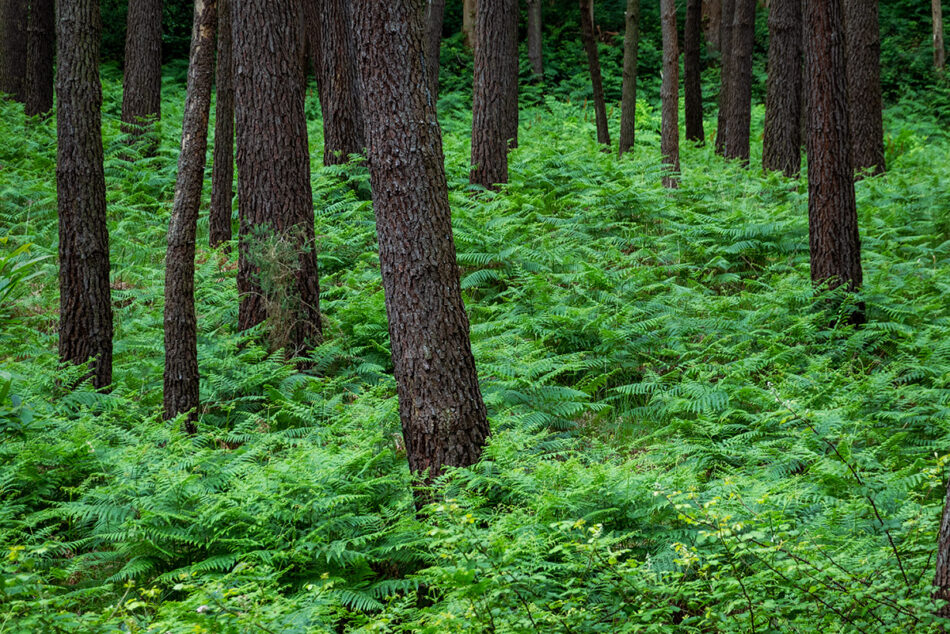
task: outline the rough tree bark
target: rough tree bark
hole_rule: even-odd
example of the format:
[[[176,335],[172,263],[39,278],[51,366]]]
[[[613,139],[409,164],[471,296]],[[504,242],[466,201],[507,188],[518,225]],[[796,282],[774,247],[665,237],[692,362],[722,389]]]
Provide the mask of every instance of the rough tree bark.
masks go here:
[[[217,91],[213,159],[211,202],[209,216],[209,242],[213,248],[229,241],[232,236],[232,216],[234,153],[234,101],[231,4],[233,0],[217,0],[217,50],[216,87]]]
[[[702,32],[702,0],[688,0],[687,5],[684,32],[684,88],[686,139],[702,143],[704,139],[702,91],[701,84],[701,61],[700,57]]]
[[[942,618],[950,618],[950,480],[948,480],[947,491],[945,495],[945,503],[939,528],[936,561],[936,570],[934,582],[934,599],[948,602],[937,610],[936,615]]]
[[[360,105],[359,88],[354,65],[354,44],[350,18],[351,0],[323,0],[319,4],[322,29],[320,36],[321,55],[320,90],[324,137],[324,165],[346,164],[350,155],[362,153],[365,147],[364,126]]]
[[[518,115],[517,0],[480,0],[477,7],[476,41],[474,62],[473,105],[473,124],[471,150],[472,169],[469,182],[491,188],[508,181],[507,153],[511,144],[517,140],[511,134],[517,131]]]
[[[286,333],[282,342],[290,355],[300,354],[322,337],[319,307],[319,294],[309,156],[302,77],[303,22],[301,5],[294,0],[243,0],[232,5],[233,67],[234,71],[238,189],[240,212],[238,288],[240,296],[239,326],[243,331],[266,319],[287,319],[289,323],[271,323],[272,332]],[[281,272],[287,280],[270,279],[269,285],[281,284],[287,305],[277,305],[265,297],[251,253],[252,243],[257,243],[261,233],[281,251],[293,251],[291,270]],[[279,267],[288,263],[271,262]]]
[[[532,68],[532,72],[538,80],[543,79],[542,32],[542,13],[541,0],[527,0],[527,39],[528,57]]]
[[[445,16],[445,0],[430,0],[426,14],[426,32],[428,38],[426,44],[426,74],[429,78],[429,89],[432,93],[433,102],[439,95],[439,50],[442,46],[442,20]]]
[[[799,175],[801,165],[802,75],[802,23],[801,0],[771,0],[768,20],[770,36],[766,106],[763,145],[763,169],[781,171],[789,178]]]
[[[869,170],[871,174],[882,174],[885,169],[882,104],[880,77],[880,38],[878,18],[878,0],[845,0],[844,8],[847,60],[847,78],[850,107],[850,123],[854,169],[860,171]]]
[[[936,70],[941,71],[945,68],[946,58],[944,40],[944,32],[942,14],[942,4],[941,0],[932,0],[932,22],[934,53],[934,66]]]
[[[718,98],[717,132],[715,142],[715,149],[718,154],[725,156],[726,141],[728,133],[728,113],[730,100],[732,52],[733,24],[737,0],[722,0],[722,4],[720,28],[720,47],[721,73],[720,90]]]
[[[474,49],[476,41],[475,34],[475,29],[477,9],[477,0],[463,0],[462,21],[462,30],[465,45],[470,48]]]
[[[205,166],[213,71],[215,29],[217,20],[215,0],[195,0],[185,107],[182,126],[182,136],[173,209],[168,228],[165,279],[164,344],[166,353],[164,371],[164,418],[168,420],[187,412],[185,430],[194,434],[199,402],[199,372],[197,354],[197,324],[194,300],[194,286],[196,235]]]
[[[111,383],[113,322],[109,278],[110,268],[101,123],[102,92],[99,74],[101,20],[98,0],[59,0],[57,28],[58,61],[57,76],[57,128],[58,132],[57,183],[59,230],[60,331],[59,354],[63,362],[81,364],[90,361],[93,383],[96,388],[105,388]]]
[[[162,0],[130,0],[128,9],[122,111],[123,130],[134,138],[147,131],[147,126],[160,118],[161,111],[162,17]]]
[[[704,30],[707,43],[710,49],[716,51],[720,50],[721,21],[723,8],[722,0],[703,0],[703,16]]]
[[[13,97],[16,101],[25,102],[26,98],[26,88],[24,80],[26,74],[27,42],[28,0],[0,0],[0,27],[2,31],[3,38],[0,42],[0,93],[5,93]]]
[[[752,58],[754,39],[756,0],[735,0],[735,13],[731,37],[730,89],[727,104],[727,130],[724,157],[739,160],[748,165],[750,153]]]
[[[593,91],[594,108],[596,121],[598,142],[610,146],[610,141],[602,79],[597,43],[594,34],[594,28],[592,16],[592,0],[579,0],[581,33],[584,46],[587,56]]]
[[[636,90],[639,36],[640,0],[627,0],[625,20],[623,71],[619,155],[621,156],[633,147],[635,140],[636,114]]]
[[[424,40],[425,0],[392,0],[388,2],[359,2],[354,6],[368,138],[368,158],[400,416],[410,469],[430,483],[448,466],[468,466],[478,461],[489,430],[469,338],[469,322],[462,300],[451,223],[441,138],[434,103],[426,95],[424,71],[420,63]],[[417,502],[423,503],[429,497],[417,491]]]
[[[661,89],[662,111],[661,150],[664,164],[669,165],[669,172],[663,178],[663,186],[670,188],[678,187],[678,173],[680,169],[679,157],[678,90],[679,79],[677,30],[675,0],[660,0],[663,49],[663,73]]]
[[[27,63],[25,85],[26,94],[25,111],[28,116],[48,113],[52,110],[54,95],[53,85],[54,79],[55,35],[55,13],[54,0],[32,0],[28,22]]]

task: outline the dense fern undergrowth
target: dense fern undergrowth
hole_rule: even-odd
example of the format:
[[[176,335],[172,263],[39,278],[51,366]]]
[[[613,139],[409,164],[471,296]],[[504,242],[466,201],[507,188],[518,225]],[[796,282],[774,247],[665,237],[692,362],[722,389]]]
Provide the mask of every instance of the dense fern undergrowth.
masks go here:
[[[268,324],[244,336],[236,332],[235,254],[207,249],[207,216],[200,221],[197,281],[202,410],[196,437],[161,421],[163,260],[184,94],[180,82],[166,79],[160,155],[152,159],[128,153],[119,132],[120,77],[106,70],[104,119],[115,320],[115,387],[105,395],[72,383],[56,356],[57,298],[54,121],[26,120],[14,104],[0,110],[0,329],[0,545],[3,549],[0,632],[47,632],[901,632],[933,629],[930,589],[950,438],[950,140],[925,107],[893,105],[887,115],[889,173],[857,184],[868,324],[856,330],[809,280],[806,184],[726,163],[709,148],[683,147],[682,188],[671,192],[660,187],[659,111],[640,103],[636,151],[621,161],[597,147],[589,110],[551,98],[523,111],[519,148],[511,154],[511,184],[500,194],[472,190],[466,183],[471,116],[459,94],[444,95],[441,108],[456,244],[478,366],[494,434],[480,464],[445,475],[433,504],[416,514],[398,420],[367,175],[363,167],[322,168],[316,97],[308,103],[326,342],[311,353],[315,369],[304,374],[261,347]],[[753,139],[761,137],[761,107],[754,115]]]

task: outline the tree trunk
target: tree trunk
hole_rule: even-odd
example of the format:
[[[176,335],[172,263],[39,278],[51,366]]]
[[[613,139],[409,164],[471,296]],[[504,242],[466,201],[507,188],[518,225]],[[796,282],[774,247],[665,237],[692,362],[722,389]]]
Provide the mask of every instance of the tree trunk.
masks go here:
[[[196,0],[195,4],[185,106],[174,203],[167,236],[167,251],[165,277],[164,343],[166,351],[164,373],[164,419],[169,420],[180,414],[188,413],[185,429],[194,434],[199,402],[199,372],[197,354],[197,325],[194,300],[194,286],[196,234],[205,168],[214,56],[214,38],[217,19],[215,0]]]
[[[945,68],[945,56],[944,35],[941,0],[932,0],[932,16],[933,32],[934,54],[934,66],[936,70],[941,71]]]
[[[702,10],[701,0],[688,0],[687,4],[684,34],[684,67],[685,77],[684,88],[686,139],[700,143],[704,141],[702,94],[701,81],[701,64]]]
[[[351,154],[361,154],[365,148],[364,127],[360,105],[359,88],[354,65],[354,44],[350,18],[351,0],[324,0],[319,3],[322,29],[320,37],[322,67],[320,71],[320,90],[324,137],[324,165],[333,165],[347,163]]]
[[[284,347],[290,356],[299,354],[321,339],[318,279],[309,157],[302,77],[303,22],[301,5],[293,0],[243,0],[232,5],[232,25],[238,181],[240,216],[238,288],[240,296],[239,327],[245,330],[268,318],[274,347]],[[268,265],[262,278],[259,264]]]
[[[60,0],[56,39],[58,48],[57,89],[57,128],[58,132],[57,185],[59,228],[60,334],[59,351],[62,362],[80,364],[90,361],[93,385],[101,389],[111,384],[113,323],[109,278],[110,268],[101,123],[102,92],[99,74],[101,23],[98,0]]]
[[[233,0],[218,0],[218,10],[216,87],[217,91],[213,159],[211,203],[209,217],[209,241],[213,248],[229,241],[232,236],[233,172],[234,168],[234,100],[231,4]]]
[[[723,7],[722,0],[703,0],[703,16],[704,30],[707,43],[711,50],[720,51],[720,46],[721,22]]]
[[[145,132],[150,124],[159,119],[161,114],[162,14],[162,0],[130,0],[128,9],[122,111],[123,131],[136,137]],[[157,138],[150,148],[156,150]]]
[[[678,173],[680,169],[679,157],[678,96],[679,69],[678,60],[679,55],[677,37],[675,0],[660,0],[663,49],[663,69],[661,90],[662,110],[661,150],[664,164],[669,165],[669,171],[663,178],[663,186],[670,188],[678,188]]]
[[[320,103],[322,104],[324,100],[322,93],[322,70],[323,66],[322,59],[321,33],[322,29],[320,18],[320,10],[319,5],[323,0],[303,0],[303,10],[305,45],[305,53],[309,60],[317,85]]]
[[[880,77],[880,37],[878,19],[878,0],[844,0],[847,61],[847,78],[850,107],[850,126],[852,137],[854,169],[859,171],[868,170],[873,174],[883,173],[885,169],[882,104]]]
[[[937,616],[946,619],[950,618],[950,481],[948,481],[945,503],[939,529],[936,560],[936,572],[934,582],[935,590],[933,599],[948,602],[937,610]]]
[[[752,57],[754,38],[756,0],[735,0],[735,14],[731,39],[730,88],[727,112],[727,130],[725,152],[725,158],[738,159],[748,166],[750,151]]]
[[[474,50],[476,40],[475,33],[475,29],[477,9],[477,0],[463,0],[462,21],[462,29],[465,45]]]
[[[598,142],[610,146],[610,141],[602,79],[597,43],[594,37],[594,28],[592,16],[592,0],[579,0],[581,32],[584,47],[587,54],[588,64],[593,91],[594,108],[596,121]]]
[[[862,273],[852,164],[842,0],[804,0],[805,63],[807,76],[809,128],[807,144],[809,193],[809,219],[811,278],[817,284],[846,285],[853,290],[862,284]]]
[[[533,73],[539,81],[543,79],[542,32],[542,13],[541,0],[527,0],[527,41],[528,55]]]
[[[25,102],[26,98],[26,88],[24,80],[26,73],[28,4],[28,0],[0,0],[3,11],[1,16],[2,20],[3,40],[0,46],[0,93],[5,93],[13,97],[16,101]]]
[[[53,87],[54,77],[55,37],[55,13],[54,0],[32,0],[28,23],[27,65],[26,72],[26,115],[31,116],[48,113],[52,110],[54,95]]]
[[[420,63],[424,40],[425,0],[392,0],[388,2],[360,2],[355,5],[356,28],[369,145],[368,158],[400,416],[410,469],[430,485],[446,466],[468,466],[478,461],[489,430],[469,338],[469,322],[462,299],[452,230],[440,130],[434,103],[426,96],[424,71]],[[491,47],[482,39],[475,52]],[[425,493],[416,493],[419,504],[427,500]],[[402,60],[406,63],[394,64],[390,60]]]
[[[721,22],[720,29],[720,45],[721,73],[720,90],[718,100],[719,109],[717,118],[716,153],[725,156],[726,141],[728,133],[728,114],[730,101],[731,79],[732,51],[733,26],[736,3],[742,0],[722,0]]]
[[[517,109],[518,81],[517,35],[517,0],[482,0],[478,3],[476,33],[478,40],[475,45],[473,96],[473,125],[471,149],[472,170],[469,182],[489,188],[508,182],[507,152],[513,140],[512,133],[517,131],[518,113]]]
[[[627,0],[625,20],[622,94],[619,154],[621,156],[633,147],[635,140],[636,114],[636,90],[639,36],[640,0]]]
[[[771,0],[769,11],[769,51],[766,108],[763,144],[763,169],[781,171],[788,177],[795,177],[799,174],[801,165],[802,75],[802,25],[801,0]]]
[[[433,101],[437,101],[439,85],[440,51],[442,36],[445,0],[430,0],[427,10],[427,30],[426,69]]]

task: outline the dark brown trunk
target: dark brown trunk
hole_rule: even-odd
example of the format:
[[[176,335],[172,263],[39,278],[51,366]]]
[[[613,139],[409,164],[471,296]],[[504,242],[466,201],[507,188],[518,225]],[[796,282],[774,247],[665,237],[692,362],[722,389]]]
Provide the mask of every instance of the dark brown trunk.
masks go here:
[[[122,112],[123,130],[136,136],[146,131],[149,125],[160,118],[161,109],[162,19],[162,0],[130,0],[128,8]],[[157,147],[157,140],[151,146],[152,152]]]
[[[664,164],[668,166],[668,172],[663,178],[664,187],[674,188],[678,187],[678,173],[680,169],[679,157],[678,90],[679,76],[678,49],[675,0],[661,0],[660,4],[663,48],[663,69],[661,90],[662,110],[661,150]]]
[[[542,13],[541,0],[527,0],[527,39],[528,57],[534,74],[538,80],[543,80],[542,34]]]
[[[850,121],[852,137],[854,169],[860,171],[868,170],[873,174],[883,173],[885,169],[883,130],[882,100],[880,80],[880,37],[878,19],[878,0],[845,0],[845,18],[848,90],[850,105]]]
[[[209,241],[213,248],[229,241],[232,236],[232,214],[234,158],[234,102],[231,4],[233,0],[218,0],[217,57],[216,80],[216,108],[213,159],[211,204],[209,215]]]
[[[579,0],[581,33],[584,46],[586,52],[593,91],[593,98],[598,141],[603,144],[610,146],[610,141],[602,79],[597,43],[594,34],[594,28],[592,16],[592,0]]]
[[[445,0],[430,0],[427,10],[427,31],[426,70],[429,81],[429,85],[433,100],[437,100],[439,85],[440,51],[442,36]]]
[[[934,582],[934,599],[947,602],[937,610],[936,615],[942,618],[950,619],[950,480],[948,480],[947,491],[945,495],[945,503],[939,529],[936,559],[936,572]]]
[[[941,0],[932,0],[932,22],[934,55],[934,66],[936,70],[941,71],[945,68],[946,58],[944,40],[944,32],[942,14],[942,5]]]
[[[59,0],[57,28],[57,127],[58,131],[57,182],[59,233],[60,328],[59,351],[62,362],[80,364],[91,361],[91,374],[94,386],[101,389],[111,384],[113,322],[109,279],[110,267],[101,122],[102,91],[99,74],[99,58],[101,23],[98,0]]]
[[[354,44],[350,16],[352,0],[324,0],[319,4],[322,28],[320,36],[321,53],[320,90],[324,137],[324,165],[346,164],[351,154],[362,154],[365,144],[362,113],[360,107],[359,88],[354,65]]]
[[[217,20],[215,0],[196,0],[195,4],[185,106],[174,203],[167,236],[167,251],[165,277],[164,340],[165,351],[164,384],[164,416],[166,420],[188,413],[184,428],[194,434],[199,402],[199,372],[197,356],[197,325],[194,300],[196,233],[204,175],[213,73],[215,28]]]
[[[704,30],[707,43],[710,49],[716,51],[720,50],[721,21],[723,8],[722,0],[703,0],[703,16]]]
[[[303,10],[305,45],[305,54],[308,59],[317,84],[320,102],[323,103],[323,96],[320,92],[322,84],[322,56],[320,10],[319,5],[322,0],[303,0]]]
[[[718,98],[717,132],[715,142],[717,153],[724,156],[728,131],[728,114],[730,101],[731,79],[732,51],[733,25],[737,0],[722,0],[722,6],[720,32],[720,45],[721,73],[720,90]]]
[[[476,42],[474,62],[473,103],[473,121],[470,182],[490,188],[508,181],[507,153],[510,145],[516,142],[518,115],[517,107],[518,85],[517,32],[517,0],[481,0],[477,7]]]
[[[735,0],[735,16],[732,30],[731,43],[730,84],[727,112],[727,131],[724,157],[741,160],[746,166],[749,161],[750,151],[752,57],[754,38],[756,0]]]
[[[0,0],[2,12],[0,15],[3,38],[0,42],[0,87],[0,93],[5,93],[13,97],[16,101],[25,102],[26,98],[26,88],[24,79],[26,74],[27,42],[28,0]]]
[[[625,22],[621,115],[619,153],[620,157],[634,146],[635,139],[636,115],[636,90],[639,36],[640,0],[627,0]]]
[[[426,95],[424,70],[421,64],[426,0],[392,0],[388,2],[360,2],[354,5],[368,137],[368,160],[400,416],[410,469],[430,485],[446,466],[468,466],[478,461],[489,430],[469,338],[469,322],[462,300],[452,230],[440,130],[433,101]],[[417,501],[424,502],[428,496],[417,492]]]
[[[309,159],[302,76],[303,19],[301,5],[293,0],[246,0],[231,5],[232,19],[238,182],[240,216],[238,288],[240,296],[239,327],[243,330],[269,319],[273,347],[284,346],[290,356],[300,354],[321,339],[318,278]],[[267,267],[261,276],[261,264]]]
[[[701,82],[701,65],[702,7],[701,0],[688,0],[687,5],[684,32],[684,88],[686,139],[700,143],[704,141],[702,93]]]
[[[802,25],[801,0],[771,0],[768,21],[770,34],[766,107],[763,144],[763,168],[768,171],[782,171],[787,177],[795,177],[799,174],[801,165],[802,80]]]
[[[26,81],[26,115],[31,116],[48,113],[52,110],[54,95],[53,87],[54,77],[55,35],[55,13],[54,0],[32,0],[28,22],[28,32]]]
[[[807,145],[809,193],[809,219],[811,278],[817,284],[845,285],[854,290],[863,283],[852,164],[842,0],[804,0],[804,45],[807,80],[809,125]]]

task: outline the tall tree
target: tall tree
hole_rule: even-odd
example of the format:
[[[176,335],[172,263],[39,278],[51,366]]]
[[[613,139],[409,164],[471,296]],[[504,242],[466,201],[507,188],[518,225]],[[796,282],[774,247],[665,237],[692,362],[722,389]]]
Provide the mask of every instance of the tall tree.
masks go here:
[[[801,164],[802,61],[802,23],[801,0],[771,0],[768,21],[770,31],[766,107],[763,143],[763,169],[781,171],[790,178],[799,175]]]
[[[640,0],[627,0],[625,16],[624,51],[623,64],[621,114],[619,156],[633,147],[635,140],[636,114],[636,90],[639,36]]]
[[[807,113],[809,118],[807,146],[809,195],[809,222],[811,277],[816,284],[845,285],[854,290],[863,283],[852,164],[842,0],[804,0],[804,44],[808,97]]]
[[[480,0],[477,4],[476,44],[474,58],[473,105],[473,123],[471,149],[472,170],[470,176],[470,183],[490,187],[508,182],[507,150],[516,139],[511,136],[517,132],[518,116],[517,0]]]
[[[302,57],[303,29],[302,6],[294,0],[242,0],[231,6],[235,97],[238,197],[240,211],[238,286],[240,296],[239,327],[246,330],[267,318],[274,320],[270,331],[282,334],[279,342],[292,355],[300,353],[321,339],[318,278],[308,142],[304,104]],[[272,278],[267,280],[270,290],[262,286],[258,265],[269,256],[264,250],[274,251]]]
[[[2,28],[2,40],[0,40],[0,93],[6,93],[12,96],[16,101],[25,102],[26,96],[24,79],[26,74],[27,40],[28,0],[0,0],[0,28]]]
[[[883,173],[885,168],[881,85],[880,80],[880,38],[877,0],[845,0],[844,9],[847,58],[847,77],[854,166],[855,170],[868,170],[873,174]]]
[[[702,5],[703,21],[704,31],[709,48],[716,51],[720,50],[720,41],[723,4],[723,0],[703,0]]]
[[[123,130],[134,135],[145,132],[146,128],[142,123],[150,123],[160,118],[161,114],[162,14],[162,0],[130,0],[128,7],[122,111],[121,117],[124,124]]]
[[[688,140],[700,143],[704,141],[702,92],[701,83],[701,58],[702,18],[702,0],[688,0],[687,5],[684,32],[684,80],[685,122],[686,126],[685,135]]]
[[[445,0],[430,0],[427,10],[427,36],[426,61],[426,69],[433,100],[438,96],[439,81],[440,53],[445,5]]]
[[[750,153],[752,58],[754,39],[756,0],[735,0],[735,10],[731,38],[730,86],[727,104],[727,113],[725,154],[727,158],[740,159],[744,164],[748,164]]]
[[[354,64],[354,44],[350,18],[351,0],[323,0],[319,4],[322,29],[320,36],[321,55],[320,90],[324,137],[324,165],[345,164],[349,159],[349,155],[362,153],[365,145],[363,120],[360,105],[359,89]]]
[[[216,86],[217,92],[213,157],[212,190],[209,217],[209,241],[213,248],[229,241],[232,236],[232,216],[234,153],[234,101],[231,6],[232,0],[217,0],[218,9]]]
[[[489,430],[469,338],[469,322],[462,299],[452,230],[440,130],[434,104],[426,95],[422,60],[426,0],[392,0],[388,2],[359,2],[354,6],[368,140],[368,157],[381,267],[401,421],[410,469],[415,474],[426,474],[429,483],[447,466],[466,466],[478,461]],[[475,50],[486,48],[486,41],[481,41]]]
[[[934,53],[934,66],[936,70],[941,71],[945,68],[946,58],[944,40],[944,33],[942,13],[942,4],[941,0],[932,0],[932,22]]]
[[[661,150],[664,163],[669,166],[670,172],[663,177],[664,186],[672,188],[678,187],[679,157],[679,129],[678,118],[679,72],[678,59],[679,55],[677,37],[676,14],[675,0],[662,0],[660,5],[663,47],[663,73],[661,89],[662,110]]]
[[[57,130],[58,134],[57,185],[59,232],[60,331],[59,351],[62,362],[79,364],[91,362],[93,384],[98,388],[106,388],[112,381],[112,351],[113,321],[109,278],[110,266],[101,121],[102,92],[99,74],[101,20],[98,0],[59,0],[57,28]]]
[[[720,53],[721,65],[720,88],[718,99],[717,132],[715,142],[716,152],[724,156],[728,131],[728,114],[730,101],[733,29],[736,3],[742,0],[722,0],[721,9],[720,36]]]
[[[477,0],[463,0],[462,17],[462,30],[464,42],[468,47],[474,49],[475,45],[475,29],[477,9]]]
[[[937,610],[937,616],[950,620],[950,480],[948,480],[947,489],[945,496],[945,503],[939,528],[936,561],[936,569],[934,583],[935,590],[934,595],[935,599],[947,602]]]
[[[26,84],[26,114],[30,116],[49,113],[52,109],[54,96],[55,21],[55,13],[54,0],[32,0],[28,21]]]
[[[527,0],[527,46],[529,59],[533,73],[539,80],[543,78],[542,33],[542,11],[541,0]]]
[[[602,79],[597,43],[594,36],[593,13],[592,0],[579,0],[581,34],[587,57],[593,92],[594,107],[598,141],[603,144],[610,145],[610,141]]]

